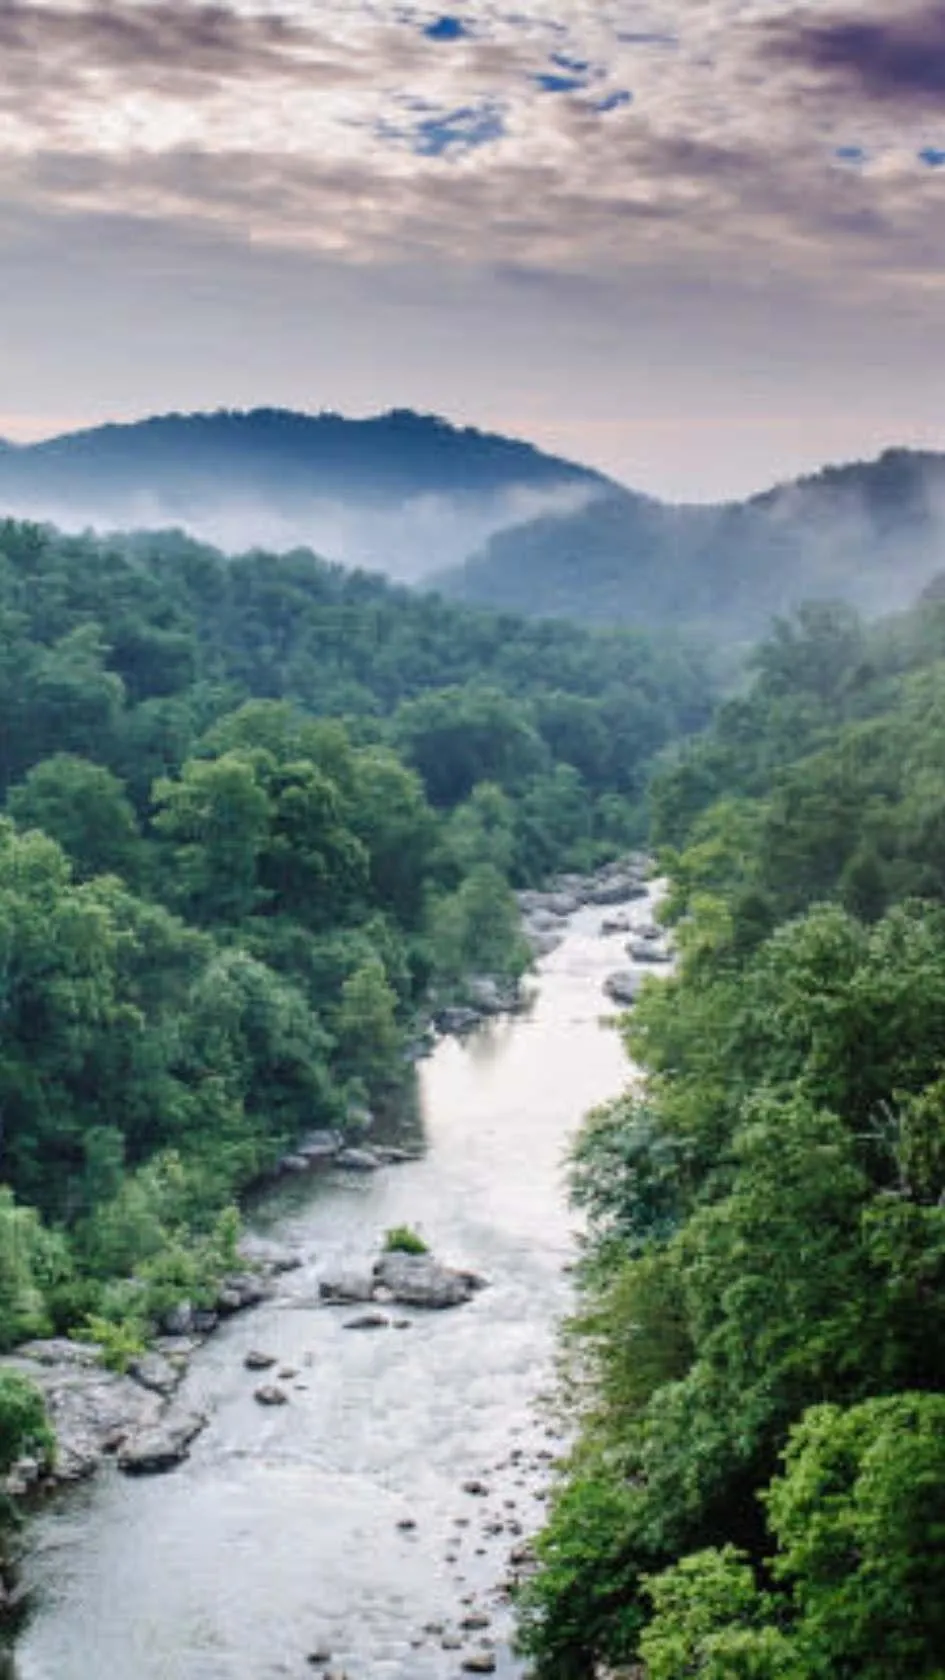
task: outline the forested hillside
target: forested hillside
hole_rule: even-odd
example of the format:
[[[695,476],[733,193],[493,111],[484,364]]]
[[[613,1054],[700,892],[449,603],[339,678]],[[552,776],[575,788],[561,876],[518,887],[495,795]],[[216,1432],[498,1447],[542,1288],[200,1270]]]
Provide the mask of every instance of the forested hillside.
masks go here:
[[[11,522],[0,528],[0,957],[0,1346],[43,1330],[94,1326],[98,1336],[132,1344],[171,1302],[210,1290],[233,1245],[232,1200],[306,1130],[351,1124],[366,1103],[381,1113],[404,1099],[406,1040],[433,999],[449,1000],[475,972],[517,976],[526,961],[510,886],[608,855],[639,833],[647,759],[707,717],[707,682],[694,657],[677,646],[471,612],[321,563],[308,553],[231,560],[176,535],[101,543]]]
[[[723,706],[712,731],[664,767],[652,790],[653,832],[671,882],[665,911],[682,953],[677,976],[648,988],[624,1031],[647,1082],[589,1119],[576,1151],[573,1187],[590,1223],[578,1311],[568,1333],[565,1400],[583,1420],[541,1544],[541,1566],[523,1601],[523,1637],[542,1674],[560,1680],[642,1660],[647,1680],[911,1680],[942,1675],[945,1631],[945,606],[934,590],[915,614],[866,628],[845,609],[809,608],[760,647],[751,692]]]
[[[436,581],[449,597],[512,611],[569,617],[582,622],[684,627],[714,642],[751,644],[765,634],[773,615],[788,613],[810,599],[844,599],[871,616],[906,606],[945,561],[942,520],[945,460],[939,455],[892,449],[874,461],[835,467],[744,501],[716,506],[671,506],[614,487],[564,514],[547,513],[514,529],[498,531],[477,555]]]
[[[72,530],[89,526],[106,530],[174,524],[230,548],[252,541],[283,548],[301,540],[338,561],[375,566],[393,576],[412,579],[464,558],[495,530],[552,507],[573,507],[608,482],[592,470],[544,453],[522,441],[451,424],[437,416],[397,410],[363,419],[260,408],[252,410],[158,415],[135,422],[98,426],[29,444],[0,446],[0,506],[23,517],[48,520]]]

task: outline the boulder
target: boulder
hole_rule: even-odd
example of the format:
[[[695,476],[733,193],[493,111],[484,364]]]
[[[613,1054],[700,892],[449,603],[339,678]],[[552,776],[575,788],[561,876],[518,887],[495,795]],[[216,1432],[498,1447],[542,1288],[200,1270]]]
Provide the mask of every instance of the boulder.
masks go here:
[[[562,917],[546,909],[542,908],[527,912],[526,918],[527,930],[539,933],[555,933],[560,935]]]
[[[188,1337],[194,1334],[196,1328],[194,1310],[189,1302],[185,1301],[179,1303],[164,1315],[161,1326],[165,1334],[172,1337]]]
[[[24,1358],[23,1349],[0,1360],[0,1369],[14,1369],[28,1376],[41,1392],[56,1439],[56,1457],[50,1473],[56,1483],[73,1483],[96,1472],[106,1455],[115,1450],[130,1434],[152,1427],[161,1415],[163,1401],[155,1391],[143,1387],[130,1376],[107,1371],[98,1363],[99,1349],[63,1340],[55,1348],[62,1358],[54,1363],[54,1342],[29,1343],[30,1355]]]
[[[652,921],[644,921],[632,925],[628,930],[642,940],[658,942],[664,938],[664,930]]]
[[[564,893],[576,898],[579,902],[583,900],[588,889],[589,882],[587,877],[574,873],[566,873],[558,877],[554,883],[554,889],[556,893]]]
[[[309,1171],[311,1163],[304,1155],[293,1153],[281,1157],[277,1163],[276,1170],[278,1174],[287,1175],[296,1175],[303,1174]]]
[[[639,938],[630,941],[626,947],[628,955],[637,963],[648,964],[667,964],[671,962],[671,956],[662,946],[650,941]]]
[[[525,916],[529,916],[546,911],[547,902],[547,894],[541,891],[532,889],[520,890],[516,895],[516,901],[521,912]]]
[[[545,896],[543,907],[559,918],[566,918],[576,913],[581,907],[581,900],[571,892],[554,892]]]
[[[157,1352],[148,1352],[131,1361],[128,1374],[143,1387],[164,1397],[172,1396],[179,1384],[183,1373],[179,1367]]]
[[[470,1007],[460,1006],[448,1006],[438,1011],[435,1019],[438,1030],[445,1035],[463,1036],[479,1026],[481,1017],[479,1011]]]
[[[298,1146],[296,1153],[311,1164],[316,1164],[320,1161],[329,1160],[343,1147],[343,1140],[337,1132],[326,1130],[310,1133]]]
[[[243,1272],[229,1275],[223,1280],[216,1304],[217,1311],[224,1314],[253,1307],[269,1297],[271,1290],[265,1280],[257,1273]]]
[[[377,1154],[371,1150],[355,1147],[348,1147],[341,1150],[334,1158],[334,1165],[341,1169],[363,1173],[375,1172],[382,1164]]]
[[[601,936],[609,936],[633,932],[629,916],[624,912],[603,918],[601,925]]]
[[[276,1356],[261,1351],[257,1349],[251,1349],[245,1354],[243,1362],[244,1368],[253,1372],[260,1372],[270,1369],[277,1364]]]
[[[320,1298],[325,1302],[337,1304],[351,1304],[369,1301],[373,1299],[376,1283],[373,1273],[366,1271],[347,1270],[328,1275],[320,1280],[318,1286]]]
[[[595,883],[588,890],[587,901],[594,906],[612,906],[645,898],[647,894],[646,886],[636,877],[628,875],[619,875]]]
[[[50,1338],[30,1341],[19,1346],[16,1351],[18,1357],[28,1359],[44,1367],[64,1366],[92,1368],[99,1365],[102,1349],[96,1344],[62,1338]]]
[[[508,1005],[507,995],[496,979],[490,976],[474,976],[466,982],[466,991],[471,1005],[481,1013],[488,1015],[501,1013]]]
[[[248,1233],[239,1242],[239,1252],[245,1262],[251,1267],[256,1268],[264,1278],[298,1269],[302,1264],[301,1256],[295,1251],[277,1243]]]
[[[258,1404],[268,1407],[279,1407],[288,1404],[288,1397],[283,1389],[276,1384],[262,1384],[254,1392],[254,1398]]]
[[[463,1657],[461,1664],[462,1669],[467,1673],[480,1674],[491,1674],[495,1672],[497,1664],[494,1651],[484,1649],[472,1652]]]
[[[401,1304],[424,1308],[439,1309],[457,1306],[469,1300],[481,1283],[473,1274],[444,1266],[429,1255],[413,1255],[390,1253],[382,1256],[374,1268],[375,1281],[389,1291],[392,1299]]]
[[[348,1330],[371,1330],[389,1327],[390,1321],[386,1315],[380,1312],[367,1312],[345,1322],[343,1327]]]
[[[638,1000],[643,977],[631,971],[623,971],[609,975],[604,983],[604,991],[611,1000],[622,1007],[630,1007]]]
[[[126,1474],[142,1475],[163,1473],[176,1467],[186,1459],[192,1442],[208,1422],[205,1414],[192,1411],[176,1411],[172,1408],[155,1424],[131,1435],[120,1448],[117,1460],[119,1468]]]

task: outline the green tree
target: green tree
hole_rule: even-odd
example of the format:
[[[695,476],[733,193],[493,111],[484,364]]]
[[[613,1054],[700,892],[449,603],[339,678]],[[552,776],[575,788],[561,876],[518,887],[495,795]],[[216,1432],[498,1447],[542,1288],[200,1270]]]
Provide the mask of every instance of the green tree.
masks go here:
[[[170,843],[171,852],[167,870],[171,897],[199,924],[239,923],[255,911],[262,899],[257,870],[269,833],[272,811],[257,759],[233,752],[211,761],[191,760],[184,766],[179,781],[160,780],[154,788],[156,832]]]
[[[0,1474],[7,1475],[20,1458],[29,1456],[44,1464],[52,1461],[55,1448],[54,1436],[47,1417],[43,1400],[39,1390],[19,1372],[7,1370],[0,1373]]]
[[[382,1101],[403,1081],[402,1039],[397,1020],[397,996],[387,979],[383,965],[376,957],[364,963],[343,984],[340,1004],[335,1021],[339,1067],[349,1079],[358,1079],[364,1084],[370,1101]]]
[[[9,815],[23,828],[38,828],[57,841],[68,855],[80,880],[109,871],[131,880],[137,872],[140,838],[134,809],[124,793],[121,782],[107,768],[67,754],[58,754],[34,766],[20,785],[12,789],[6,802]]]
[[[783,1475],[774,1481],[766,1498],[770,1524],[780,1546],[774,1572],[791,1590],[805,1672],[816,1677],[855,1675],[863,1680],[930,1680],[941,1675],[945,1627],[945,1395],[904,1392],[851,1407],[821,1406],[808,1411],[790,1437]]]

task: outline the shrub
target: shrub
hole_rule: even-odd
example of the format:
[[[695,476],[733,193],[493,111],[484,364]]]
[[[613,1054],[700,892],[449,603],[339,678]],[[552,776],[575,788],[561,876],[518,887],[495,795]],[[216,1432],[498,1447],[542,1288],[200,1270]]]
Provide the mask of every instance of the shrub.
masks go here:
[[[386,1252],[397,1252],[412,1255],[422,1255],[429,1252],[428,1246],[422,1238],[408,1226],[398,1226],[388,1229],[385,1235],[384,1248]]]

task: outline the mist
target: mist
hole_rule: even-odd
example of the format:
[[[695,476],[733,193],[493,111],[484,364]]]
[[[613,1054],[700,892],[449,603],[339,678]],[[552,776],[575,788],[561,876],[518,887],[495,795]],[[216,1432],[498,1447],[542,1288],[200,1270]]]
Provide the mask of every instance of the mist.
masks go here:
[[[460,564],[499,532],[544,517],[566,517],[585,509],[599,492],[588,486],[564,483],[546,488],[516,486],[494,493],[426,494],[381,504],[343,498],[316,497],[305,503],[293,496],[283,505],[258,495],[227,494],[214,500],[204,496],[187,506],[181,499],[148,492],[97,498],[76,503],[34,494],[4,496],[2,510],[6,516],[49,523],[66,532],[108,532],[176,528],[229,554],[257,547],[281,553],[301,546],[343,566],[382,572],[397,581],[411,584]]]

